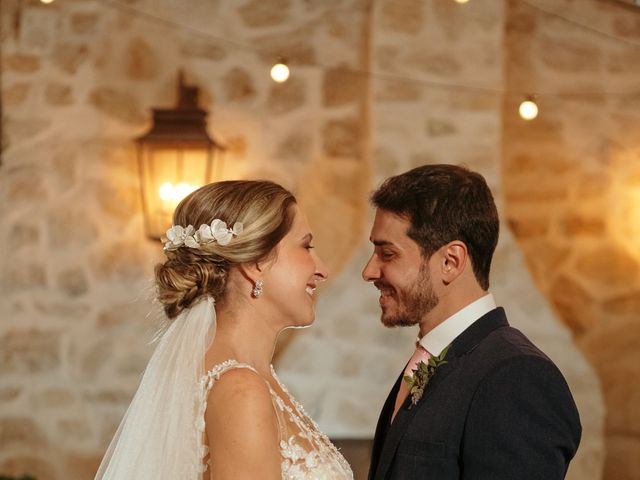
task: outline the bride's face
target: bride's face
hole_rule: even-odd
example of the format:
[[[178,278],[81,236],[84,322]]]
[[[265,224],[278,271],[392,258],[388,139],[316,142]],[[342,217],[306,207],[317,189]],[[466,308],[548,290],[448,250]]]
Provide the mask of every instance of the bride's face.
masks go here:
[[[315,318],[314,305],[314,292],[319,283],[327,278],[328,273],[324,265],[317,255],[313,247],[313,237],[305,215],[296,204],[289,208],[293,208],[293,220],[291,229],[278,245],[276,258],[270,263],[263,276],[264,286],[263,294],[260,300],[268,302],[275,307],[277,317],[283,320],[282,327],[299,326],[306,326],[312,324]]]

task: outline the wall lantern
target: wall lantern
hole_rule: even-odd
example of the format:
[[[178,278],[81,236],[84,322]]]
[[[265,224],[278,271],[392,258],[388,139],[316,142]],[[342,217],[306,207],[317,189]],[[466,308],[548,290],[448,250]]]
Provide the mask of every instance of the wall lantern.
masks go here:
[[[191,192],[201,186],[221,178],[224,148],[209,136],[206,129],[207,112],[197,106],[198,88],[184,85],[183,74],[179,74],[178,105],[172,109],[153,109],[153,124],[149,132],[136,139],[138,146],[138,158],[146,235],[152,239],[159,239],[171,225],[173,212],[178,203]]]

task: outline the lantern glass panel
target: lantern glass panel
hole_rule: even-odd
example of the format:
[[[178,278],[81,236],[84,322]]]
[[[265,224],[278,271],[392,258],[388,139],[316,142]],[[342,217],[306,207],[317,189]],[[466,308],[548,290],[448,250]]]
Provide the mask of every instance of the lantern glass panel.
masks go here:
[[[143,191],[147,224],[147,234],[153,238],[160,238],[171,225],[173,213],[179,202],[187,195],[201,186],[212,181],[212,151],[209,145],[202,145],[146,143],[141,144],[141,173],[143,181]]]

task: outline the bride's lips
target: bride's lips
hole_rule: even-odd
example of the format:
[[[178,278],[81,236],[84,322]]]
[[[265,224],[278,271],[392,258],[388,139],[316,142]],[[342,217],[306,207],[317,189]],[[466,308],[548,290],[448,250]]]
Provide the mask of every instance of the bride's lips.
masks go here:
[[[306,289],[305,289],[308,295],[312,297],[314,296],[314,293],[317,287],[317,285],[315,284],[307,284]]]

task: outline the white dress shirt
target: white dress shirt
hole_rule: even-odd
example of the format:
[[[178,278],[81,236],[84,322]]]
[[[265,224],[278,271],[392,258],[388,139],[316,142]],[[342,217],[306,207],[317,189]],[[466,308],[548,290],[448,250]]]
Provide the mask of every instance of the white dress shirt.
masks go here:
[[[496,308],[495,300],[492,294],[488,294],[471,303],[454,314],[445,320],[428,333],[418,340],[421,346],[427,350],[433,356],[439,356],[446,346],[450,345],[452,341],[477,320],[490,311]]]

